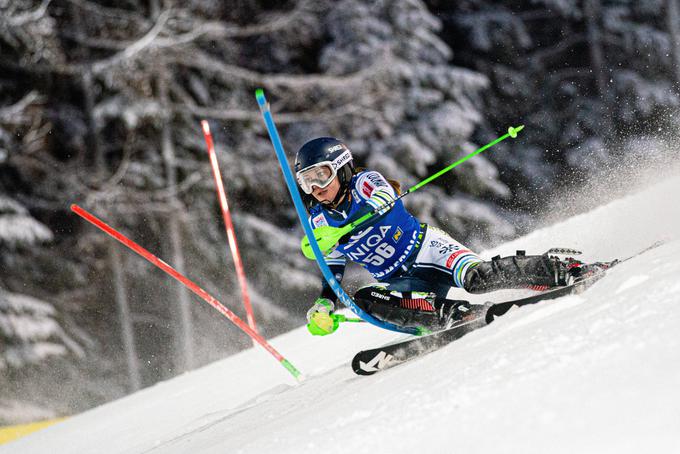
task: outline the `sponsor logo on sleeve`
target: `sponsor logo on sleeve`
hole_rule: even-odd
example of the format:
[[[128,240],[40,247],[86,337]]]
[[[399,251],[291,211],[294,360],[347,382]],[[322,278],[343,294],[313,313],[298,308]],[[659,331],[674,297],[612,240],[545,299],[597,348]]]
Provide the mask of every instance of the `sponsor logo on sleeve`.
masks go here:
[[[376,187],[387,187],[388,185],[384,179],[377,173],[373,172],[367,174],[367,179],[371,181]]]
[[[367,198],[370,197],[373,189],[373,185],[372,187],[369,182],[365,181],[364,181],[361,188],[362,192]]]

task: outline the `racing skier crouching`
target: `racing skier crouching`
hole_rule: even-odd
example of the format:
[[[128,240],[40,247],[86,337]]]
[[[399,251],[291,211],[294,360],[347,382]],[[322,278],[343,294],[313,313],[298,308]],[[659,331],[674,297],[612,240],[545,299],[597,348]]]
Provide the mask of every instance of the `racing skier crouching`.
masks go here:
[[[547,255],[527,256],[522,254],[486,261],[441,230],[420,222],[406,210],[401,200],[394,201],[398,196],[398,184],[389,181],[377,171],[355,169],[350,148],[335,138],[321,137],[305,143],[297,153],[295,163],[296,176],[314,228],[327,225],[335,227],[343,226],[380,207],[388,206],[342,239],[324,259],[339,282],[342,278],[347,259],[358,263],[369,271],[378,282],[359,289],[353,296],[357,305],[376,319],[401,326],[430,330],[444,329],[462,319],[471,307],[466,301],[446,300],[450,287],[460,287],[471,293],[482,293],[501,289],[534,287],[545,288],[566,285],[581,273],[581,261],[563,261]],[[322,293],[307,313],[309,331],[315,335],[328,335],[338,328],[337,318],[333,317],[335,295],[326,281],[322,279]]]

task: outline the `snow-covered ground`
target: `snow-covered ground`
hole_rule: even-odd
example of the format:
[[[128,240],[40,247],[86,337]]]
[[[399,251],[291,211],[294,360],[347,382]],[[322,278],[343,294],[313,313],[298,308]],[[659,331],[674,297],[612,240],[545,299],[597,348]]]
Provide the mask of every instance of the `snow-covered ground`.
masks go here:
[[[299,453],[303,452],[344,453],[447,452],[482,453],[680,453],[680,178],[674,177],[642,191],[507,244],[483,255],[507,254],[523,248],[538,254],[553,246],[572,247],[587,251],[583,258],[607,260],[628,255],[662,238],[668,243],[614,269],[586,292],[514,311],[487,326],[434,353],[370,377],[354,376],[348,363],[355,351],[394,339],[396,335],[364,324],[343,326],[337,334],[323,338],[312,337],[302,328],[275,339],[271,343],[308,376],[298,385],[284,369],[259,349],[252,349],[77,416],[0,448],[0,453]]]

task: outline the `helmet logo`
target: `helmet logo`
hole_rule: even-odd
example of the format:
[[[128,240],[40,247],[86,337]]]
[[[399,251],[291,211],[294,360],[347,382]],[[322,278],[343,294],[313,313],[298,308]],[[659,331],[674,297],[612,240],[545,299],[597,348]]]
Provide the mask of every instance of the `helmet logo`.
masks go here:
[[[333,152],[338,151],[345,148],[344,145],[340,144],[333,146],[329,148],[328,149],[329,152]]]
[[[339,156],[333,161],[332,162],[333,168],[337,170],[347,163],[352,160],[352,156],[349,150],[347,150]],[[339,147],[343,147],[340,145],[336,146]]]

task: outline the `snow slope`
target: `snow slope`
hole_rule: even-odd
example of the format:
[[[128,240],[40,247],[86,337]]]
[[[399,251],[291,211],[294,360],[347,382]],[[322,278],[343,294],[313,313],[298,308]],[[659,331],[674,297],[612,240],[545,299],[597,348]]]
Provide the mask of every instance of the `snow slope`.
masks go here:
[[[312,452],[334,453],[455,452],[476,453],[667,453],[680,452],[680,233],[680,178],[674,177],[642,191],[507,244],[484,255],[513,253],[516,248],[530,248],[529,253],[540,253],[553,246],[574,247],[587,251],[583,258],[604,260],[627,255],[660,239],[668,239],[665,245],[612,269],[608,276],[583,293],[516,310],[487,326],[434,353],[370,377],[355,377],[348,363],[355,350],[380,344],[400,336],[365,325],[343,326],[339,332],[326,338],[313,338],[301,328],[273,340],[273,344],[309,377],[298,386],[285,370],[260,350],[250,350],[77,416],[0,448],[0,453],[289,453]]]

